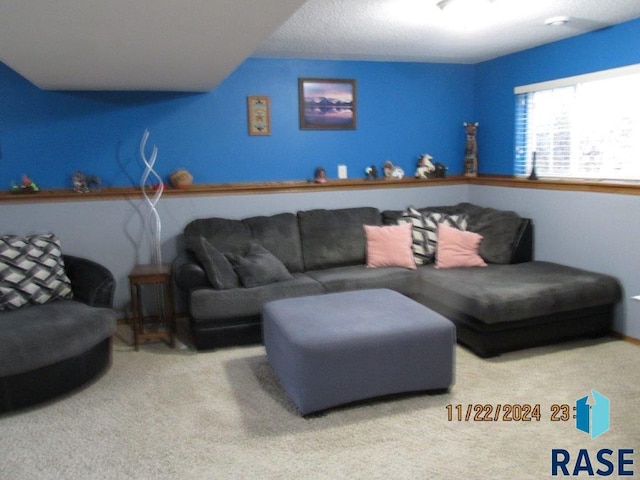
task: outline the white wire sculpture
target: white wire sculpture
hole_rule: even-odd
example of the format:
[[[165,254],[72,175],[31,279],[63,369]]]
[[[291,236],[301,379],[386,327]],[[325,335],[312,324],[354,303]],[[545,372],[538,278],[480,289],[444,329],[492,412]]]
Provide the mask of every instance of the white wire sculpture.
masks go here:
[[[145,153],[146,145],[150,133],[148,129],[145,129],[140,145],[140,154],[145,167],[140,184],[143,195],[149,207],[149,211],[145,223],[145,230],[149,237],[151,252],[151,263],[157,265],[162,265],[161,244],[161,220],[157,210],[156,206],[162,195],[164,190],[164,184],[161,178],[153,168],[157,158],[158,149],[154,144],[150,158],[147,158]],[[154,177],[157,181],[157,189],[154,185],[146,186],[150,176]],[[153,196],[149,197],[149,190],[154,190]]]

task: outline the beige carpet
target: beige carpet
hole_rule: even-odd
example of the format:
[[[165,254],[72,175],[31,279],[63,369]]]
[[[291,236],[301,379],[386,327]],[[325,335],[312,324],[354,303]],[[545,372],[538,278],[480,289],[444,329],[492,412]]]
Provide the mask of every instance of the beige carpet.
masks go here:
[[[510,354],[484,361],[458,346],[455,385],[449,394],[402,396],[335,409],[307,419],[297,415],[272,374],[262,346],[226,349],[203,354],[180,348],[172,350],[162,344],[146,344],[138,353],[121,341],[116,341],[113,366],[102,378],[81,391],[56,402],[17,414],[0,416],[0,478],[6,480],[63,479],[510,479],[550,479],[552,448],[564,448],[575,454],[582,447],[594,453],[601,448],[635,448],[635,473],[640,475],[640,422],[638,412],[640,393],[640,349],[630,343],[608,339],[576,342]],[[594,388],[611,399],[611,430],[595,440],[575,429],[574,421],[551,422],[551,407],[553,403],[574,405],[576,399],[588,394]],[[448,421],[446,404],[540,404],[542,419],[538,422],[468,422]]]

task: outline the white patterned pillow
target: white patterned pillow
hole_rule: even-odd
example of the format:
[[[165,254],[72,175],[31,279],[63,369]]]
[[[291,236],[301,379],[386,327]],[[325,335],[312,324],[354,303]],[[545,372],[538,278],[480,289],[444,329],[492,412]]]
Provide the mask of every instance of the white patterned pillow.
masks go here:
[[[450,215],[442,213],[428,212],[423,212],[422,217],[423,215],[424,232],[426,240],[426,255],[429,262],[432,262],[435,258],[437,247],[438,237],[437,233],[439,224],[444,222],[444,224],[462,231],[467,231],[468,217],[464,214],[458,214]]]
[[[412,224],[412,240],[413,238],[412,249],[414,258],[416,265],[422,265],[428,263],[433,258],[428,256],[427,247],[427,239],[425,226],[423,216],[421,213],[412,207],[408,207],[406,211],[403,212],[402,216],[398,219],[398,223],[408,223]]]
[[[71,298],[73,294],[70,281],[65,272],[60,243],[54,234],[23,236],[0,236],[0,310],[12,310],[28,304],[43,304],[56,298]]]

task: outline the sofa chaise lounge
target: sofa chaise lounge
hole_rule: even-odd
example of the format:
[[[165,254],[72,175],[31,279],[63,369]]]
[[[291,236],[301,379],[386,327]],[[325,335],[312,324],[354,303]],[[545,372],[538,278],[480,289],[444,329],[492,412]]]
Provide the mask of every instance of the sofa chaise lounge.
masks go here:
[[[271,300],[352,290],[385,288],[397,291],[444,315],[456,324],[458,341],[483,357],[580,336],[600,336],[610,332],[614,306],[622,296],[619,282],[611,276],[552,263],[533,260],[533,226],[531,220],[510,212],[464,203],[456,205],[416,209],[423,214],[431,212],[464,216],[468,224],[467,229],[481,234],[480,254],[488,267],[438,269],[431,263],[411,269],[397,267],[371,268],[366,267],[366,241],[362,225],[394,225],[403,218],[403,211],[383,211],[370,207],[327,210],[321,209],[242,219],[207,218],[192,221],[184,229],[184,248],[174,262],[174,275],[178,290],[185,296],[194,343],[199,350],[229,345],[261,342],[261,307]],[[264,253],[268,267],[256,279],[246,272],[246,261],[261,263]],[[215,261],[222,257],[232,260],[234,270]]]

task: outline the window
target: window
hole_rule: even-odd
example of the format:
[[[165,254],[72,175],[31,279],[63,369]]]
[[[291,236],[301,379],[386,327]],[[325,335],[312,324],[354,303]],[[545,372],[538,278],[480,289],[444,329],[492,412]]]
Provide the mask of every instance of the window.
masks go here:
[[[516,88],[516,147],[514,169],[516,175],[528,175],[532,167],[532,158],[536,158],[536,172],[539,177],[610,180],[640,180],[640,80],[640,65],[631,66]]]

